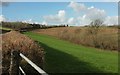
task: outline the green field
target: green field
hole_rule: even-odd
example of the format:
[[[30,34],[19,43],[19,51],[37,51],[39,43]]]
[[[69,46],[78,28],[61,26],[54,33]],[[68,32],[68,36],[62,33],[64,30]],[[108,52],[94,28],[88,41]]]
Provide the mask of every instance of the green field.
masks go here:
[[[82,45],[78,45],[65,41],[61,40],[51,36],[40,34],[38,34],[30,32],[28,32],[24,33],[24,34],[39,42],[42,47],[44,48],[45,52],[45,68],[46,72],[51,73],[117,73],[118,71],[118,53],[116,52],[110,51],[106,51],[94,48],[81,46]]]
[[[0,29],[3,30],[13,30],[11,28],[1,27],[0,25]]]

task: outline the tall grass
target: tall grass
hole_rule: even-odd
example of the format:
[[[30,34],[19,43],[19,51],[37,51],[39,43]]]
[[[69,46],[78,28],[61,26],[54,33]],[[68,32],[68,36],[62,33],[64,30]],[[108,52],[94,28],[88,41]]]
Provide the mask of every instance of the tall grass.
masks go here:
[[[47,29],[43,30],[45,29],[38,31],[40,30],[36,30],[35,32],[45,34],[51,35],[59,38],[62,39],[78,44],[84,45],[86,46],[95,47],[107,50],[118,50],[118,29],[113,27],[100,27],[98,33],[95,35],[90,34],[87,27],[66,27],[62,28],[57,28]]]
[[[73,31],[75,32],[71,32],[66,29],[62,31],[64,32],[57,32],[61,35],[57,35],[59,36],[59,38],[66,40],[68,40],[77,44],[81,44],[87,46],[95,47],[108,50],[118,50],[118,42],[117,27],[116,29],[114,28],[100,28],[100,29],[97,35],[95,35],[89,34],[88,29],[86,28],[81,29],[83,28],[78,28]]]

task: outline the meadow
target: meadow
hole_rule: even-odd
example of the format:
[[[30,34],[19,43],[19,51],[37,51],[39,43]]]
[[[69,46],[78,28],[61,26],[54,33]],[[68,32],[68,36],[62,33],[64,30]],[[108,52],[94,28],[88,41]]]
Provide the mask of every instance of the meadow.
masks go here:
[[[97,34],[91,34],[90,31],[94,31],[95,33],[94,29],[88,30],[91,28],[89,27],[66,27],[56,28],[42,29],[34,30],[33,32],[37,33],[50,35],[61,39],[64,40],[69,41],[73,43],[86,46],[91,47],[93,47],[106,50],[118,50],[118,33],[119,35],[118,30],[118,28],[116,27],[110,27],[105,26],[101,27],[98,29]]]
[[[116,51],[118,48],[118,29],[115,27],[101,27],[99,30],[96,38],[93,38],[93,35],[90,34],[87,27],[58,27],[56,28],[52,27],[54,28],[39,29],[31,30],[33,31],[22,32],[23,34],[17,33],[19,32],[12,31],[9,33],[5,33],[3,41],[5,40],[9,41],[9,43],[6,42],[6,45],[9,46],[12,48],[12,46],[7,44],[11,44],[10,43],[10,41],[14,43],[14,45],[18,45],[18,47],[16,46],[15,48],[20,48],[23,52],[24,53],[28,52],[28,55],[33,55],[29,57],[32,59],[34,59],[33,62],[36,62],[37,65],[41,66],[43,65],[43,69],[48,73],[51,75],[57,74],[56,75],[63,73],[73,74],[75,75],[76,73],[80,74],[89,73],[98,73],[96,74],[103,73],[107,74],[106,73],[110,74],[114,73],[118,73],[118,52]],[[44,50],[43,55],[44,53],[44,62],[42,62],[43,64],[39,64],[39,61],[42,59],[39,59],[39,50],[38,46],[42,47]],[[31,69],[27,63],[25,67],[23,66],[27,73],[30,71],[36,73],[36,71],[33,71],[32,68]],[[95,40],[99,46],[97,47],[95,47],[93,40]],[[4,51],[9,49],[3,45],[5,47],[3,51],[3,53],[5,53]],[[29,41],[24,41],[24,39],[28,40]],[[25,64],[24,60],[23,62],[22,60],[23,64]],[[29,47],[29,42],[31,43]],[[26,50],[30,50],[31,51],[26,51]],[[15,38],[17,42],[15,42]],[[10,36],[13,35],[15,36]],[[8,56],[11,54],[7,55]]]
[[[48,73],[117,73],[118,71],[118,53],[115,51],[107,51],[95,48],[89,47],[87,47],[80,45],[75,44],[68,41],[65,41],[52,36],[30,32],[25,32],[24,34],[35,40],[39,42],[39,43],[44,49],[45,53],[45,57],[44,70]]]

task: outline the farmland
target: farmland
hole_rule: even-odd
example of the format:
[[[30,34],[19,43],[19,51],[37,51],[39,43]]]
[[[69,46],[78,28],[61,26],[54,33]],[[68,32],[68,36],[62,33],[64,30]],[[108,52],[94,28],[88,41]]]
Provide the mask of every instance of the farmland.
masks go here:
[[[44,49],[46,54],[45,55],[45,70],[49,73],[117,73],[118,71],[118,53],[113,51],[105,51],[103,50],[90,47],[86,47],[81,45],[74,44],[70,42],[59,39],[48,35],[35,33],[31,32],[25,32],[27,33],[23,33],[26,35],[39,42],[39,43]]]

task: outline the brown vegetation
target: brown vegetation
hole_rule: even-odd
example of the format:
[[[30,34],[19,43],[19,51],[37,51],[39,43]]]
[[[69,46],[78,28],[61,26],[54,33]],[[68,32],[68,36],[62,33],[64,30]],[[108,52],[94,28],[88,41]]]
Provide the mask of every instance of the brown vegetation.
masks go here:
[[[48,25],[38,24],[32,23],[34,24],[20,22],[2,22],[1,21],[0,26],[10,28],[14,30],[20,31],[23,32],[32,30],[37,29],[43,29],[52,28],[61,27],[65,27],[69,25]]]
[[[90,27],[67,27],[61,28],[63,27],[59,28],[45,29],[34,30],[33,32],[39,33],[41,34],[45,34],[57,37],[61,39],[67,40],[74,43],[79,44],[81,44],[87,46],[99,48],[109,50],[118,50],[118,29],[113,27],[114,28],[110,27],[107,27],[103,26],[99,28],[99,30],[96,35],[90,34],[89,30],[87,29]],[[92,38],[95,37],[94,39]]]
[[[0,51],[2,51],[2,62],[3,74],[4,72],[6,73],[8,72],[10,67],[10,63],[11,51],[14,50],[20,51],[22,53],[26,56],[31,60],[37,64],[37,65],[42,67],[43,65],[43,55],[44,57],[43,49],[34,41],[28,37],[24,35],[19,33],[20,32],[12,31],[10,32],[9,32],[0,36],[1,39],[2,37],[2,42],[1,44],[3,45],[0,45]],[[22,64],[27,65],[25,61],[23,60]],[[24,67],[23,65],[23,68],[27,68],[28,70],[28,67],[26,66]],[[32,72],[31,70],[30,72]],[[30,68],[29,69],[30,71]]]

